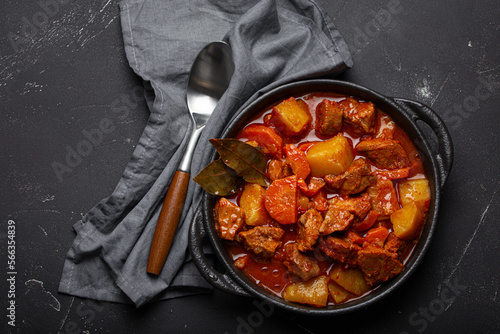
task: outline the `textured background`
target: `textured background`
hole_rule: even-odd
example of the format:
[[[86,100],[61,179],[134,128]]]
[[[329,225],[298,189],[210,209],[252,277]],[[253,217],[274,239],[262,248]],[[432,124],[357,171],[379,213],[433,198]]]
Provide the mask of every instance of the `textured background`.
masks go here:
[[[385,95],[418,100],[431,106],[445,121],[453,138],[455,149],[454,167],[443,192],[439,219],[432,244],[418,270],[397,292],[369,308],[352,314],[328,318],[311,318],[277,310],[263,315],[253,301],[218,292],[152,304],[138,310],[128,305],[94,302],[57,293],[63,261],[74,236],[70,226],[100,200],[111,193],[128,161],[148,117],[147,105],[136,93],[141,82],[128,66],[123,49],[117,1],[60,1],[57,6],[48,6],[49,1],[5,1],[0,6],[3,18],[0,23],[0,158],[2,174],[0,181],[0,260],[2,264],[0,291],[0,332],[25,333],[184,333],[268,333],[274,331],[293,333],[348,332],[371,333],[499,333],[500,329],[498,289],[500,277],[499,254],[500,178],[499,139],[500,65],[500,8],[495,0],[422,2],[357,0],[353,1],[317,0],[330,15],[353,53],[354,67],[339,78],[369,87]],[[16,327],[6,326],[8,284],[7,251],[9,220],[16,224]],[[55,162],[64,163],[69,150],[76,150],[85,138],[84,133],[98,128],[104,118],[113,122],[114,127],[79,160],[58,177],[52,167]]]

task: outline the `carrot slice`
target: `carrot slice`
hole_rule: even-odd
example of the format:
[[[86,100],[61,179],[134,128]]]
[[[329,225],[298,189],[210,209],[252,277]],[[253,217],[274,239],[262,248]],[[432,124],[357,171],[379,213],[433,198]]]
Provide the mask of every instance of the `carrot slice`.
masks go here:
[[[369,230],[364,238],[365,242],[376,245],[382,247],[389,234],[389,230],[382,226],[381,227],[377,227]]]
[[[268,211],[272,218],[282,224],[291,224],[296,223],[297,219],[297,175],[291,176],[273,181],[266,191],[265,206],[266,210]]]
[[[307,153],[307,150],[316,143],[319,141],[313,141],[311,142],[306,142],[300,143],[297,148]]]
[[[389,180],[406,178],[409,176],[410,172],[410,167],[406,167],[406,168],[391,170],[379,170],[375,171],[375,174],[385,179],[391,179]]]
[[[295,145],[289,144],[284,147],[284,151],[287,161],[290,165],[293,172],[295,174],[301,179],[305,179],[310,173],[311,169],[308,162],[306,158],[306,154],[302,150],[298,149]]]
[[[361,246],[364,243],[365,239],[355,232],[349,229],[346,234],[346,239],[350,240],[353,243]]]
[[[313,207],[317,210],[321,212],[325,212],[328,208],[328,204],[326,192],[324,189],[320,189],[312,198]]]
[[[379,214],[376,210],[371,210],[364,219],[360,221],[353,224],[353,229],[358,232],[367,230],[368,229],[372,227],[377,220]]]
[[[282,138],[271,128],[261,124],[251,124],[244,128],[241,133],[239,137],[248,139],[248,141],[253,141],[257,142],[259,146],[263,148],[263,153],[268,153],[275,157],[279,159],[282,157]]]

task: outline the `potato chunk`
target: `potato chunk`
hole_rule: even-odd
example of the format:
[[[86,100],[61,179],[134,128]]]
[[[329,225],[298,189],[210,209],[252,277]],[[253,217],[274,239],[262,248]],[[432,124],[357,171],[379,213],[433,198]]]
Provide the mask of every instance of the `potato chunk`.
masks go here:
[[[306,282],[293,283],[287,286],[283,292],[283,298],[288,301],[311,305],[317,307],[322,307],[326,306],[328,299],[329,292],[328,288],[328,284],[329,278],[326,276],[319,276]]]
[[[270,221],[270,217],[265,208],[265,200],[266,190],[261,186],[257,184],[253,183],[247,183],[244,187],[239,201],[240,207],[244,211],[245,215],[245,221],[247,225],[256,226],[265,224]]]
[[[306,158],[309,163],[311,170],[311,175],[315,177],[323,177],[326,175],[338,175],[345,172],[351,164],[354,158],[352,148],[348,140],[341,134],[339,134],[334,137],[325,141],[317,142],[308,149],[306,156]]]
[[[349,293],[344,289],[335,283],[331,281],[328,284],[328,288],[331,295],[336,305],[343,302],[349,297]]]
[[[272,111],[271,122],[280,132],[287,136],[297,136],[303,134],[306,129],[310,126],[311,121],[311,117],[308,111],[303,104],[300,104],[293,96],[274,107]]]
[[[356,295],[356,296],[360,296],[370,290],[368,286],[365,281],[364,275],[362,271],[358,269],[343,269],[339,266],[333,269],[330,274],[330,278],[337,284],[346,290]]]
[[[393,225],[394,234],[399,238],[403,240],[411,240],[417,237],[417,233],[418,233],[423,222],[423,218],[422,214],[420,210],[414,202],[410,202],[405,204],[401,209],[397,210],[391,215],[390,219]]]
[[[398,189],[399,193],[400,201],[403,206],[412,202],[414,202],[421,210],[427,207],[429,202],[431,198],[431,194],[429,186],[429,181],[426,179],[417,179],[413,180],[409,180],[403,181],[398,184]]]

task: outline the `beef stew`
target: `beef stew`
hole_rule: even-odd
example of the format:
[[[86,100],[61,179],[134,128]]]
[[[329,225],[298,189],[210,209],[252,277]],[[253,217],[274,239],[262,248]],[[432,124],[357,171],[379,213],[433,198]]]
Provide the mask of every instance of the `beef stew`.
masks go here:
[[[215,228],[236,266],[261,287],[289,301],[318,307],[348,302],[371,292],[400,273],[417,242],[426,217],[430,199],[429,184],[418,152],[406,134],[391,118],[369,101],[362,101],[350,96],[342,96],[329,93],[312,93],[299,97],[291,97],[266,110],[248,122],[235,137],[240,141],[257,148],[267,159],[265,186],[245,181],[235,194],[223,197],[217,202],[214,212]]]

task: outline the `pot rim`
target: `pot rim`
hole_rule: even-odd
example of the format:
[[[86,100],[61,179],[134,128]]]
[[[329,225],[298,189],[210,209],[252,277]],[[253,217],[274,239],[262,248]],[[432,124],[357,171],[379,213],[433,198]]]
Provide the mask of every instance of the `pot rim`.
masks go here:
[[[310,315],[337,315],[355,311],[373,304],[390,294],[405,282],[414,272],[422,260],[429,247],[436,226],[442,181],[437,161],[422,131],[416,123],[415,114],[396,99],[385,96],[366,87],[349,82],[330,79],[312,79],[293,82],[275,88],[259,97],[248,105],[231,120],[225,128],[220,138],[226,138],[233,134],[253,115],[289,96],[300,96],[315,92],[331,92],[355,97],[372,102],[380,109],[393,118],[405,131],[409,135],[421,154],[432,195],[427,218],[419,240],[412,253],[405,264],[405,269],[397,276],[375,289],[367,295],[346,303],[319,308],[288,302],[257,285],[246,276],[240,269],[236,268],[215,230],[213,222],[213,204],[215,199],[220,197],[204,193],[202,201],[204,214],[203,224],[207,235],[217,255],[230,277],[253,296],[267,301],[280,308]],[[216,158],[217,154],[214,149],[212,160]]]

